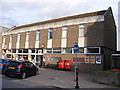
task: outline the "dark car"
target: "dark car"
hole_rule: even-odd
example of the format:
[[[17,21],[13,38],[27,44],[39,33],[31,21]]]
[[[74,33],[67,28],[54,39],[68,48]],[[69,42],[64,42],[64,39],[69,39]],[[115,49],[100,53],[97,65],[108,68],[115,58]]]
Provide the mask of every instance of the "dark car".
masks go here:
[[[1,71],[4,75],[4,70],[6,65],[11,59],[0,59],[0,73]]]
[[[9,75],[18,76],[18,77],[23,79],[26,78],[28,76],[32,75],[36,75],[39,74],[39,71],[37,67],[32,63],[28,61],[15,61],[11,60],[11,62],[10,60],[5,68],[5,76],[11,76]]]

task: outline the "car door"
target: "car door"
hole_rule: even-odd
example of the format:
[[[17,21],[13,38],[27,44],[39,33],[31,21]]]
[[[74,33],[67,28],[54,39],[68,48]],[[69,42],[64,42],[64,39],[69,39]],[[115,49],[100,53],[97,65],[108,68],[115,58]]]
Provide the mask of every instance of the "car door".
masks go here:
[[[23,62],[23,72],[25,72],[28,76],[29,74],[29,67],[28,62]]]
[[[29,69],[29,73],[30,75],[34,75],[35,71],[34,64],[30,62],[28,62]]]

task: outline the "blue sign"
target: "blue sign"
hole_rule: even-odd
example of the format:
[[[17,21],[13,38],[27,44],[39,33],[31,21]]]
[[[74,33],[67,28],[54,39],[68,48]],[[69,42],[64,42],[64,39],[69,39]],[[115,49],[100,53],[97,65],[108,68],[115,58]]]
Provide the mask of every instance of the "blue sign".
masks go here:
[[[76,52],[79,50],[79,46],[78,45],[74,45],[73,49],[75,53]]]

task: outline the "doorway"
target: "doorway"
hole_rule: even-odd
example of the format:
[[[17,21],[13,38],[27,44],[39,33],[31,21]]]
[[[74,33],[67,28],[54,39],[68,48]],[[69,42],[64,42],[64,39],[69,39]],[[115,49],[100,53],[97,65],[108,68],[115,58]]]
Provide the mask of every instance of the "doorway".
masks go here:
[[[43,67],[43,55],[36,55],[36,65],[40,67]]]

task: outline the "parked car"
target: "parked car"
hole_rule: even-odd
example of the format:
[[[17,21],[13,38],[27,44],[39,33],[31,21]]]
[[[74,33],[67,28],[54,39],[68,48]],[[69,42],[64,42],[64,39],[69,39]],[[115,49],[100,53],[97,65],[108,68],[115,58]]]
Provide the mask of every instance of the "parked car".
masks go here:
[[[9,76],[13,75],[18,77],[24,79],[28,76],[34,75],[38,75],[39,74],[39,70],[38,69],[32,62],[26,61],[19,61],[11,60],[11,62],[10,60],[5,68],[5,76]]]
[[[3,75],[4,73],[5,68],[6,64],[12,59],[0,59],[0,73],[1,71]]]

